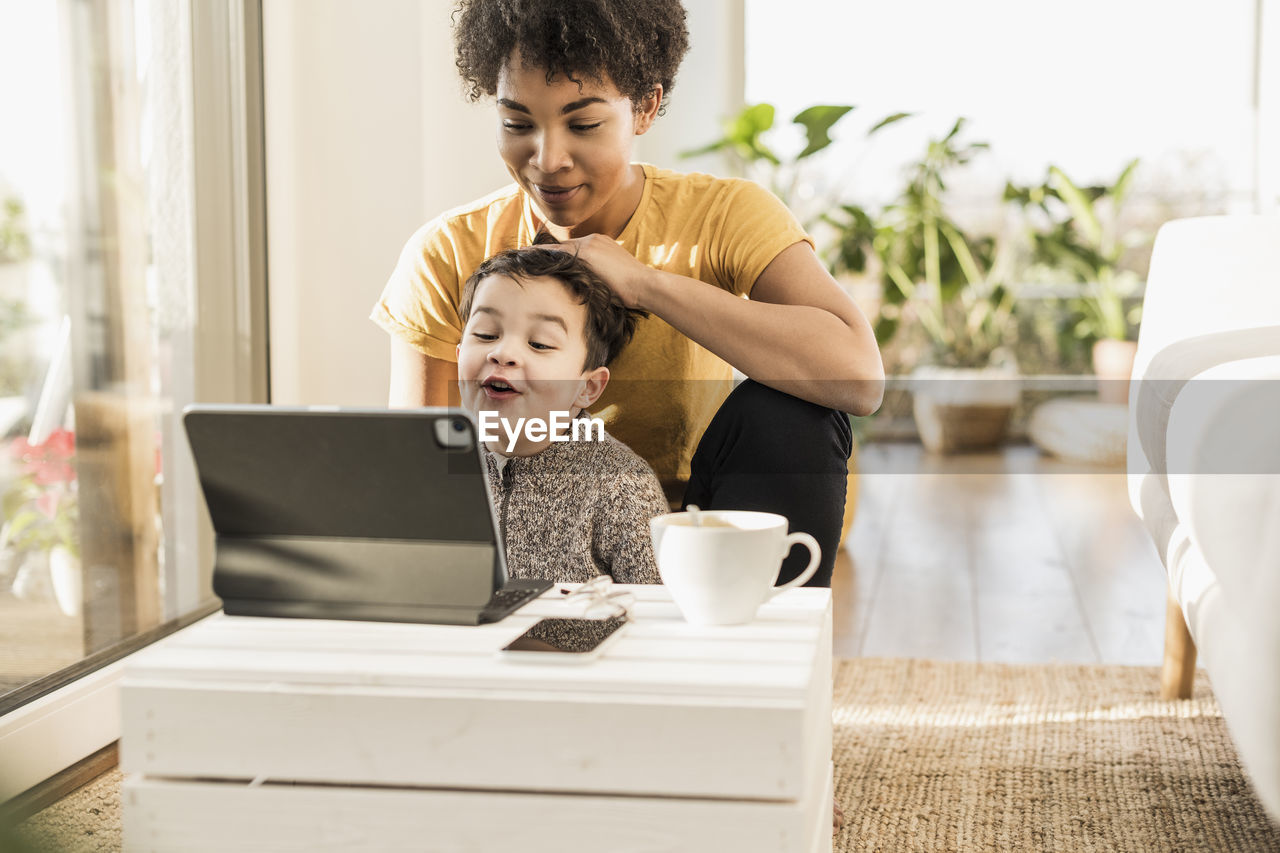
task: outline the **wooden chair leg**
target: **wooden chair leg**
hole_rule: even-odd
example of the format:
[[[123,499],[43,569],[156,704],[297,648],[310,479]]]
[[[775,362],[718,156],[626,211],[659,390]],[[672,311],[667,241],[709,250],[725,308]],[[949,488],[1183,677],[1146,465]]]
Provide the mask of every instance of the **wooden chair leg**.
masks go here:
[[[1187,626],[1180,606],[1170,588],[1167,600],[1165,641],[1162,675],[1162,698],[1167,699],[1186,699],[1191,697],[1193,687],[1197,654],[1196,646]]]

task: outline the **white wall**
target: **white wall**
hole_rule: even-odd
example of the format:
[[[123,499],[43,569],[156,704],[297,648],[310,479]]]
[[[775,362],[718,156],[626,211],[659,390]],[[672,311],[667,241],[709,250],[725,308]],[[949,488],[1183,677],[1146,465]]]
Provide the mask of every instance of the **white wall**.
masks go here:
[[[450,28],[451,0],[263,0],[271,384],[273,403],[386,405],[389,339],[367,317],[409,234],[435,214],[488,192],[510,181],[494,149],[492,105],[467,103],[454,67]],[[675,154],[718,136],[720,117],[742,102],[742,0],[687,0],[693,45],[675,90],[671,109],[637,145],[636,157],[678,169],[714,168],[714,161],[680,161]]]
[[[487,192],[508,180],[496,156],[491,156],[491,124],[485,109],[463,100],[453,67],[449,33],[450,0],[265,0],[263,13],[268,227],[268,267],[272,401],[278,403],[386,405],[388,383],[388,338],[367,317],[408,236],[435,213]]]

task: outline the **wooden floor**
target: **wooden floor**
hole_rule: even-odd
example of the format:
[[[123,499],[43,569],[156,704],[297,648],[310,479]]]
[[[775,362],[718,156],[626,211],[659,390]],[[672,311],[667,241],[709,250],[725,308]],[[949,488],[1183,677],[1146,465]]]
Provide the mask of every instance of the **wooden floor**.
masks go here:
[[[1119,469],[1085,469],[1056,462],[1028,446],[1010,446],[997,453],[944,457],[932,455],[915,443],[870,443],[859,450],[860,490],[855,525],[835,567],[835,655],[909,657],[967,661],[1104,663],[1158,665],[1161,659],[1165,602],[1165,574],[1153,546],[1128,504],[1126,477]]]

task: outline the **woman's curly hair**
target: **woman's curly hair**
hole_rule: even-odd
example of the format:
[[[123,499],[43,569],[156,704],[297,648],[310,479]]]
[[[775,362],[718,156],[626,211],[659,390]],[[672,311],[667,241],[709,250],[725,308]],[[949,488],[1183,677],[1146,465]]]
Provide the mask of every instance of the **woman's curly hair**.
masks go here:
[[[545,69],[548,83],[557,75],[581,84],[581,75],[599,81],[610,80],[638,111],[645,97],[661,84],[664,95],[658,114],[663,114],[678,69],[689,45],[685,10],[680,0],[460,0],[453,15],[456,63],[472,101],[495,95],[500,70],[517,47],[526,67]]]

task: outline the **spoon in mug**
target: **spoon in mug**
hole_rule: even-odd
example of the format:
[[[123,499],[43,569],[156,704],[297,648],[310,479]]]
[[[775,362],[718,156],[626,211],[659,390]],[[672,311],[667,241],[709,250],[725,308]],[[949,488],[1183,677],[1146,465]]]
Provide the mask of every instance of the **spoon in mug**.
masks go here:
[[[700,508],[693,504],[688,504],[687,509],[691,516],[691,526],[696,527],[701,527]]]

